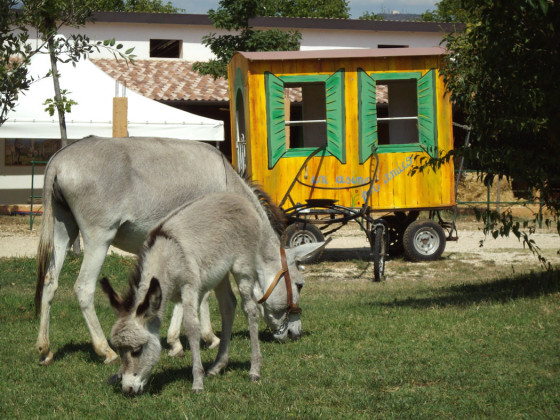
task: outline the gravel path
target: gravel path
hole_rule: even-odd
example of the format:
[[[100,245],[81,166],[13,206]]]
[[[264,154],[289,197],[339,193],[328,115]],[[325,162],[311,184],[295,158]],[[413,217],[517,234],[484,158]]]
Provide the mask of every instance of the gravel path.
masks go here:
[[[514,237],[494,239],[490,237],[486,239],[482,248],[479,242],[484,239],[484,235],[480,229],[480,224],[470,223],[459,224],[459,241],[448,241],[444,255],[449,254],[465,254],[465,257],[478,259],[479,261],[492,260],[498,263],[509,264],[513,258],[517,261],[524,259],[530,260],[535,258],[529,250],[523,247],[523,244]],[[0,221],[0,257],[35,257],[39,238],[39,223],[35,224],[33,231],[29,231],[28,219],[23,218],[16,223],[10,216],[1,216]],[[358,229],[357,224],[351,223],[332,235],[333,239],[327,249],[329,253],[336,253],[338,249],[348,251],[353,250],[358,253],[367,253],[369,246],[365,234]],[[553,229],[543,229],[530,236],[553,264],[560,264],[560,257],[557,253],[560,248],[560,237]],[[111,247],[109,251],[125,255],[132,255]]]

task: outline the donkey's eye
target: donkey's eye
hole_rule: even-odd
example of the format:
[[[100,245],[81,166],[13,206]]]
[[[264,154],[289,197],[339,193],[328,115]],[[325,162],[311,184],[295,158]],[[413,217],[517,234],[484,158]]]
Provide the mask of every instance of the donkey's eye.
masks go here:
[[[134,357],[139,357],[141,354],[143,349],[144,348],[140,347],[136,349],[133,349],[131,352],[131,356]]]
[[[297,269],[301,272],[303,272],[305,270],[305,266],[300,264],[298,266],[297,264]]]

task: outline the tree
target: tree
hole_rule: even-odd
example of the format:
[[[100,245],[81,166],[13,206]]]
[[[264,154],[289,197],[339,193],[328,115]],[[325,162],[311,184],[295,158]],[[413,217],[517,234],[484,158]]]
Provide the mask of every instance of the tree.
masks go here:
[[[264,0],[260,2],[258,14],[262,16],[300,17],[319,18],[330,18],[349,19],[349,4],[348,0],[317,0],[313,1],[305,0]]]
[[[91,2],[55,0],[25,0],[18,2],[11,0],[1,0],[2,16],[0,20],[2,27],[2,43],[0,47],[1,61],[0,74],[6,75],[0,79],[0,89],[2,96],[0,124],[4,122],[7,114],[13,107],[19,93],[29,88],[32,82],[27,73],[27,67],[32,56],[43,51],[45,46],[51,58],[51,67],[47,76],[52,76],[56,97],[46,100],[45,105],[51,114],[58,113],[62,141],[64,146],[67,140],[65,120],[65,113],[70,111],[74,101],[68,99],[66,91],[60,88],[57,62],[76,62],[102,47],[109,49],[117,56],[126,60],[133,58],[132,49],[122,53],[122,45],[115,45],[115,41],[93,42],[85,35],[72,35],[67,38],[57,36],[61,26],[80,27],[91,17]],[[28,28],[34,28],[43,43],[33,48],[28,43]],[[20,10],[14,10],[15,5],[20,6]]]
[[[361,20],[371,20],[380,21],[384,20],[384,17],[382,15],[376,14],[372,12],[367,12],[366,10],[366,12],[362,14],[363,15],[358,18]]]
[[[27,44],[28,34],[19,14],[13,13],[12,9],[17,5],[18,0],[1,0],[0,5],[0,116],[0,126],[5,122],[7,113],[15,106],[19,92],[28,89],[32,81],[28,76],[27,71],[28,57],[31,47]]]
[[[449,35],[446,39],[449,55],[444,69],[445,81],[451,92],[451,98],[466,115],[467,123],[471,128],[470,147],[457,150],[461,155],[490,177],[497,175],[525,181],[530,187],[539,191],[545,204],[556,212],[560,211],[560,199],[558,190],[560,179],[560,166],[557,161],[560,154],[560,78],[552,70],[560,68],[560,3],[543,0],[464,0],[465,11],[480,12],[479,19],[468,25],[465,32]]]
[[[217,35],[213,33],[203,37],[202,44],[209,47],[212,52],[216,57],[208,62],[195,62],[193,68],[201,74],[212,75],[215,79],[221,77],[227,77],[227,65],[235,51],[270,51],[293,50],[299,49],[301,34],[297,31],[291,31],[285,32],[278,29],[268,30],[255,30],[249,26],[249,20],[259,14],[260,9],[258,0],[220,0],[220,7],[216,10],[211,9],[207,12],[215,28],[234,31],[238,34]]]
[[[92,10],[99,11],[130,12],[162,13],[177,13],[184,10],[174,7],[171,2],[164,3],[162,0],[125,0],[127,1],[119,0],[100,0],[96,1],[92,1],[91,6]]]
[[[421,15],[420,19],[423,21],[452,22],[460,22],[465,23],[470,21],[478,15],[479,10],[476,8],[467,10],[463,4],[466,3],[462,0],[440,0],[436,5],[436,10],[432,11],[428,10]]]

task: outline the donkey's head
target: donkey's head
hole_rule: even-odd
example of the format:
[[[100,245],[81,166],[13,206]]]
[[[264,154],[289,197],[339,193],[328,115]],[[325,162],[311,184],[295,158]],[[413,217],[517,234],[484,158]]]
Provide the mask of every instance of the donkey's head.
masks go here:
[[[269,328],[273,331],[273,335],[276,340],[283,341],[288,337],[298,339],[301,335],[302,330],[300,317],[301,313],[299,306],[299,297],[304,284],[301,261],[305,261],[322,251],[328,241],[301,245],[293,248],[281,248],[278,256],[281,260],[282,267],[280,271],[271,270],[269,267],[265,267],[266,284],[268,284],[267,290],[256,291],[255,295],[264,294],[258,302],[264,319]],[[277,267],[277,263],[273,265]]]
[[[152,370],[159,359],[161,350],[159,335],[160,320],[158,314],[162,301],[162,294],[159,282],[154,276],[151,280],[147,293],[143,299],[135,299],[130,297],[124,300],[115,292],[106,278],[101,280],[103,290],[107,295],[118,316],[117,321],[111,330],[111,341],[121,358],[122,365],[119,371],[122,381],[122,388],[124,392],[134,394],[141,393],[148,380]],[[138,294],[138,290],[134,289],[133,294]]]

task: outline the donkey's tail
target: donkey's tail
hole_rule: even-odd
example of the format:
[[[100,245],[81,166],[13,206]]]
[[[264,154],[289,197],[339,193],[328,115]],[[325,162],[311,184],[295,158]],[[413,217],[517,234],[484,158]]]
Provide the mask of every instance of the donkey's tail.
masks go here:
[[[44,283],[48,268],[53,252],[54,247],[53,243],[54,229],[53,202],[53,198],[55,189],[56,177],[56,167],[49,164],[45,173],[43,193],[43,215],[42,219],[40,237],[37,254],[37,280],[35,298],[35,309],[36,315],[40,314]]]

